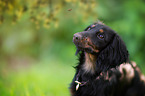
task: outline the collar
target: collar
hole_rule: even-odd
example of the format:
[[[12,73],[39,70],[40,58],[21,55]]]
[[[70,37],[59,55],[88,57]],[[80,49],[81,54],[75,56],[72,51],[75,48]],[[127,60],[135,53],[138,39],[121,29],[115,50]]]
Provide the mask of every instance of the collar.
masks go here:
[[[75,84],[76,83],[77,84],[76,87],[76,92],[79,88],[79,86],[83,86],[87,84],[89,81],[89,80],[85,82],[82,81],[82,82],[79,81],[80,73],[80,69],[78,73],[76,76]]]

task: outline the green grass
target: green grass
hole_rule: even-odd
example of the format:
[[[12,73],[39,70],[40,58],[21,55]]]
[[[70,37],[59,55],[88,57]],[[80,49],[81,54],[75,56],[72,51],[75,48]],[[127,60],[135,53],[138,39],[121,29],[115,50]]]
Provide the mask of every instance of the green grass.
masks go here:
[[[0,74],[0,96],[70,96],[69,90],[68,88],[71,81],[75,72],[71,64],[67,65],[61,64],[64,62],[54,61],[56,62],[51,62],[52,60],[45,62],[41,62],[29,65],[28,67],[22,66],[19,68],[13,68],[6,66],[1,67]]]

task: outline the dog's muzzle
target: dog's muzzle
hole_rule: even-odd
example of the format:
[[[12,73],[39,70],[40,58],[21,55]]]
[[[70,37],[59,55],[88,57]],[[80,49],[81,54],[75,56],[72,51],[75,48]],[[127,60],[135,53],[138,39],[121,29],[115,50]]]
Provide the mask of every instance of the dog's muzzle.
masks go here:
[[[74,34],[73,39],[74,44],[78,47],[85,47],[88,42],[87,38],[88,40],[88,37],[86,36],[82,36],[81,32],[79,33]]]
[[[96,49],[95,45],[94,45],[89,37],[90,36],[87,36],[86,32],[77,32],[79,33],[75,33],[73,37],[73,41],[77,48],[81,50],[87,51],[88,52],[92,52],[90,53],[95,52],[99,52],[98,49]]]
[[[83,36],[81,34],[77,33],[75,35],[74,33],[73,40],[74,41],[78,41],[83,40]]]

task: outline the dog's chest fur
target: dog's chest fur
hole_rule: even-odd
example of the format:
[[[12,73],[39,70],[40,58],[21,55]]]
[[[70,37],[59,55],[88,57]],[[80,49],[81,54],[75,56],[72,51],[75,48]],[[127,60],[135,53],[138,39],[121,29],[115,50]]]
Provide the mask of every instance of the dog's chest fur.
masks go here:
[[[82,69],[83,69],[85,73],[91,73],[91,74],[95,73],[96,64],[94,63],[96,63],[96,59],[97,57],[96,56],[89,53],[86,53],[85,51],[85,61],[82,67]]]

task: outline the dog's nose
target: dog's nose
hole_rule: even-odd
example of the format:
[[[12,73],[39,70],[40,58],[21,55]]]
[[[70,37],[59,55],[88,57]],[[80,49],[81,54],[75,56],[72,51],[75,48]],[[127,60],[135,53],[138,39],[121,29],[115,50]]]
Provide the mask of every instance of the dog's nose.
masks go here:
[[[82,35],[81,35],[78,33],[76,33],[75,35],[74,33],[73,40],[81,40],[82,39]]]

